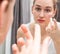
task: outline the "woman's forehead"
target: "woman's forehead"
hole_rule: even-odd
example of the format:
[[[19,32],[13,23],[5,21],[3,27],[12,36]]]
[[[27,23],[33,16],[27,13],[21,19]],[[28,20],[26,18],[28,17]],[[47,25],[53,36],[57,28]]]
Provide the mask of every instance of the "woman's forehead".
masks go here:
[[[35,0],[35,5],[39,5],[46,6],[53,6],[53,0]]]

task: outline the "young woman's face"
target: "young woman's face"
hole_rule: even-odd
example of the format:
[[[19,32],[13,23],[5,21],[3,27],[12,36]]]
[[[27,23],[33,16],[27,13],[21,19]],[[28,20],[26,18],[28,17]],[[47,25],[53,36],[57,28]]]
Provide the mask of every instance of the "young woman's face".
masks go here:
[[[34,17],[35,22],[41,25],[41,26],[45,26],[46,27],[50,21],[50,18],[54,17],[55,13],[54,6],[53,8],[54,3],[53,5],[53,0],[36,0],[32,8],[32,12]]]

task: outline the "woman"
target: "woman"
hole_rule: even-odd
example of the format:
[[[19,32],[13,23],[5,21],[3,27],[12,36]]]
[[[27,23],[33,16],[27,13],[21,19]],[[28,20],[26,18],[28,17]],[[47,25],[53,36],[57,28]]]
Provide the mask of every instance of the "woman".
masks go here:
[[[0,0],[0,45],[6,38],[6,36],[9,29],[12,24],[13,20],[13,12],[15,1],[16,0],[9,1],[11,0]]]
[[[17,36],[17,40],[18,38],[17,42],[17,46],[15,45],[14,45],[12,46],[13,50],[13,54],[20,54],[18,53],[23,54],[46,54],[50,53],[51,54],[48,49],[48,47],[52,47],[50,46],[52,41],[51,42],[51,37],[53,39],[56,50],[56,53],[59,54],[60,54],[59,49],[60,49],[59,44],[60,46],[60,39],[59,41],[60,37],[60,33],[59,35],[60,31],[60,28],[59,27],[60,23],[56,22],[56,20],[54,18],[55,15],[57,10],[56,6],[56,2],[58,1],[54,0],[34,0],[33,3],[32,9],[32,13],[34,17],[34,21],[36,22],[29,23],[27,27],[29,28],[29,30],[24,26],[26,25],[20,25],[22,26],[18,29]],[[37,23],[39,25],[34,25]],[[22,39],[24,38],[27,40]],[[51,49],[52,51],[54,50],[52,49]],[[20,49],[17,48],[19,47]],[[52,54],[54,54],[53,52]],[[22,38],[19,38],[20,37]],[[15,49],[14,47],[15,46]],[[19,51],[20,50],[20,53]]]

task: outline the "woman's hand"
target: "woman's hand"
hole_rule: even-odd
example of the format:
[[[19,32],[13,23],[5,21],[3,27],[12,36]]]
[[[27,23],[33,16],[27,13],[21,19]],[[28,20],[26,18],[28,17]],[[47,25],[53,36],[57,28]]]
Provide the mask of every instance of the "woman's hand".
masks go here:
[[[58,30],[57,22],[56,19],[54,19],[50,18],[50,21],[47,27],[46,26],[46,31],[49,33],[55,33],[56,31],[57,30]]]
[[[33,37],[30,32],[25,25],[23,25],[20,27],[25,35],[25,39],[26,37],[25,41],[22,37],[17,40],[17,45],[15,44],[13,44],[12,48],[13,54],[48,54],[48,47],[50,39],[50,37],[48,37],[45,39],[44,40],[42,46],[41,45],[41,30],[38,24],[36,24],[35,27],[35,35],[33,40]],[[20,49],[19,50],[19,48],[20,48]]]
[[[57,54],[60,54],[60,23],[59,25],[55,19],[51,22],[50,23],[48,27],[47,28],[47,32],[51,35],[49,36],[53,39],[56,50]]]

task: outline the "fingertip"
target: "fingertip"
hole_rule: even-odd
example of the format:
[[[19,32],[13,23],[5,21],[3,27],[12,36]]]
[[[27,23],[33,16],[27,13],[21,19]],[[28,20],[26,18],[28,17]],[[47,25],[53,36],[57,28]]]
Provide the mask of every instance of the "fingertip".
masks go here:
[[[24,39],[22,37],[18,39],[17,42],[18,46],[23,46],[25,43]]]
[[[40,35],[40,31],[41,32],[39,24],[35,24],[35,36]]]
[[[35,24],[36,29],[37,28],[40,28],[40,25],[39,24]]]
[[[35,24],[35,31],[39,32],[40,33],[41,32],[40,25],[39,24]]]
[[[23,24],[21,25],[21,29],[22,29],[24,33],[28,32],[25,24]]]
[[[15,44],[12,45],[12,49],[15,53],[17,49],[17,45]]]
[[[24,23],[23,25],[22,23],[21,28],[23,32],[26,36],[24,36],[28,39],[32,39],[32,36],[30,31]]]
[[[40,45],[41,41],[41,32],[40,25],[39,24],[35,24],[35,29],[34,40],[34,44]]]
[[[12,53],[15,54],[19,54],[19,50],[16,44],[13,44],[12,47]]]

